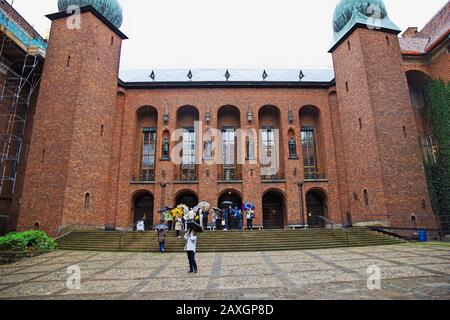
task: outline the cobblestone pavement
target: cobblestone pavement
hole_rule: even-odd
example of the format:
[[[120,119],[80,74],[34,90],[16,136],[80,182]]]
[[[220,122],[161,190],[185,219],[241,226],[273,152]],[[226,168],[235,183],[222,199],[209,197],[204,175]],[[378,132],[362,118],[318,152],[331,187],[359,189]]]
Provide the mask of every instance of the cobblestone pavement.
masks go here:
[[[450,299],[450,247],[412,244],[390,246],[279,252],[223,253],[198,253],[199,275],[187,275],[187,257],[183,254],[117,253],[68,251],[59,251],[8,265],[0,266],[0,299],[188,299],[212,299],[216,300],[239,299],[259,300],[272,299]],[[382,272],[381,289],[369,290],[367,286],[368,274],[367,267],[377,264]],[[69,276],[68,267],[77,265],[81,271],[81,289],[68,289],[67,282]]]

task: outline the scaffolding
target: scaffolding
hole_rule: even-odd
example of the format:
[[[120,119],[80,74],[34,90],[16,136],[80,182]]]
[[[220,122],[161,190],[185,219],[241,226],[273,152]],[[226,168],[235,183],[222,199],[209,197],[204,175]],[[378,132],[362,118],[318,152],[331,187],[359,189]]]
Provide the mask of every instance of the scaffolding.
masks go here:
[[[34,93],[38,87],[41,78],[40,69],[41,59],[35,51],[31,50],[24,52],[17,48],[15,51],[15,61],[11,61],[5,53],[6,46],[11,47],[10,41],[6,35],[2,35],[0,39],[0,75],[3,79],[0,85],[0,219],[4,221],[0,225],[0,234],[4,233],[10,216],[10,208],[16,189],[18,174],[18,166],[24,159],[23,155],[27,148],[24,142],[25,131],[29,108]]]

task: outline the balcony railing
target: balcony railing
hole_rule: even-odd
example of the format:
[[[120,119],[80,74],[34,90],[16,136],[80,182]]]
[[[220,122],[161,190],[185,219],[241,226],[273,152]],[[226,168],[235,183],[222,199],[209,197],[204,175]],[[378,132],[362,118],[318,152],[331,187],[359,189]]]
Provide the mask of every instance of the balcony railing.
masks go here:
[[[241,166],[237,166],[233,165],[230,166],[220,165],[218,169],[218,180],[220,181],[229,182],[242,181],[242,173]]]
[[[285,178],[284,174],[280,173],[273,175],[263,175],[262,177],[262,181],[267,182],[271,182],[284,181],[285,179]]]
[[[196,166],[191,166],[193,167],[187,166],[180,166],[182,167],[178,167],[178,169],[175,175],[175,181],[178,182],[197,182],[198,180],[198,171]]]
[[[305,180],[325,180],[326,178],[326,177],[325,173],[321,172],[317,172],[311,171],[307,172],[306,170],[305,175]]]
[[[133,175],[132,178],[132,182],[138,183],[141,182],[145,183],[148,182],[154,182],[155,180],[155,174],[154,170],[150,171],[145,171],[147,172],[140,174],[142,175]]]

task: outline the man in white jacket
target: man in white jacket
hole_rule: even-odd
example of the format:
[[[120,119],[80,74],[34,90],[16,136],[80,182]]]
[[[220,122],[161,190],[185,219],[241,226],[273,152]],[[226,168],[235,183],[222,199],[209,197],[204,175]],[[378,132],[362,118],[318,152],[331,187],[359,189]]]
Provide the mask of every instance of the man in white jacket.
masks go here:
[[[196,246],[197,239],[196,232],[191,229],[185,234],[184,238],[186,241],[185,250],[187,253],[188,258],[189,262],[189,266],[190,270],[189,273],[198,273],[198,270],[197,265],[195,260]]]

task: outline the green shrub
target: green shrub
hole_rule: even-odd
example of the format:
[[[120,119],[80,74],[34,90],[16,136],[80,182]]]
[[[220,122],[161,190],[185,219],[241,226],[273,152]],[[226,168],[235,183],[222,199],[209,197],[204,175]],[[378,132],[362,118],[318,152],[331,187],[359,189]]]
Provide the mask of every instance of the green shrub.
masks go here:
[[[56,242],[43,231],[27,231],[19,233],[14,232],[9,234],[3,237],[0,237],[0,251],[26,251],[32,248],[34,250],[41,252],[48,252],[56,250]]]

